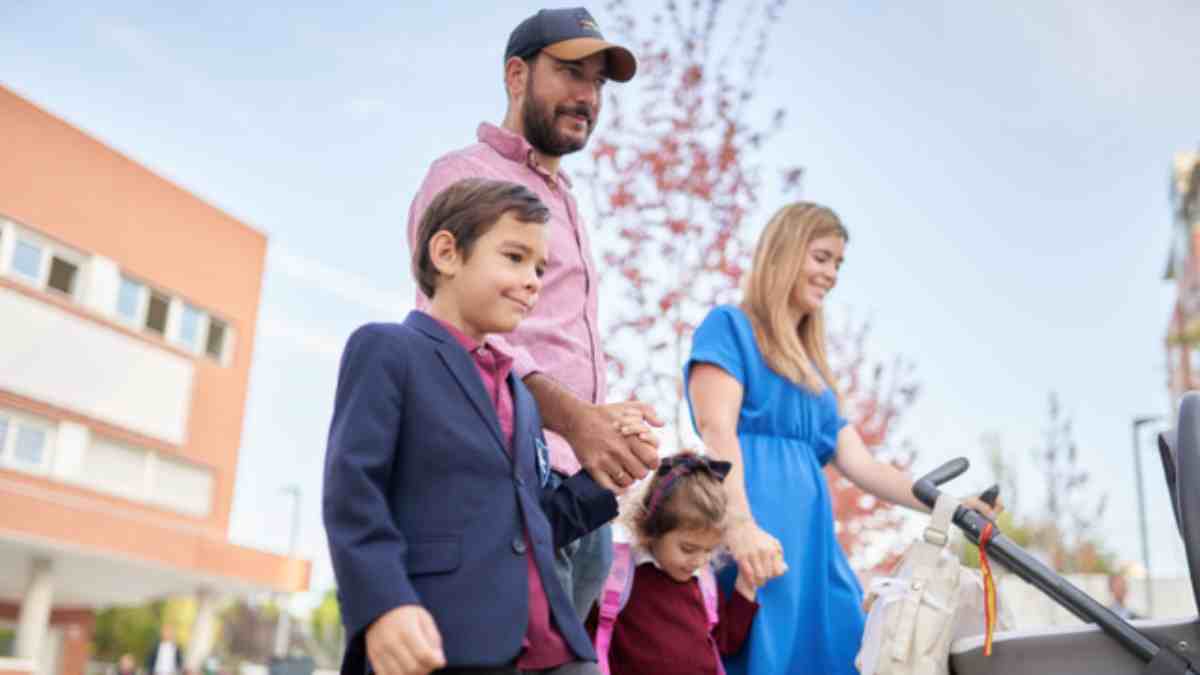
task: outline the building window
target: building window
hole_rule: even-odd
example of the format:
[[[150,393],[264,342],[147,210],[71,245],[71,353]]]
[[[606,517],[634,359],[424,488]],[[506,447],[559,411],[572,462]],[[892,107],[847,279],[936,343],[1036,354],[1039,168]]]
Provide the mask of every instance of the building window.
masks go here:
[[[119,316],[126,321],[133,324],[139,323],[141,318],[144,289],[143,285],[126,277],[122,277],[119,291],[117,309]]]
[[[151,292],[145,320],[145,328],[160,335],[165,335],[170,302],[169,298],[157,292]]]
[[[151,501],[175,510],[197,516],[207,516],[211,508],[213,480],[212,472],[206,468],[159,456],[155,465],[153,486]]]
[[[58,256],[52,256],[47,286],[62,293],[69,295],[74,295],[75,286],[79,268],[76,264]]]
[[[206,311],[175,295],[154,289],[143,283],[122,274],[117,300],[116,309],[119,318],[130,325],[169,339],[193,353],[207,355],[218,361],[223,361],[230,341],[230,330],[227,323],[212,316]],[[168,336],[168,325],[173,325]]]
[[[191,350],[196,350],[201,326],[204,319],[204,313],[187,303],[183,303],[182,317],[180,323],[179,341]]]
[[[40,284],[41,278],[42,256],[42,247],[25,239],[18,239],[14,251],[12,266],[13,270],[30,281]]]
[[[214,481],[212,469],[185,462],[138,447],[100,437],[94,437],[86,452],[79,481],[85,487],[127,499],[152,504],[194,516],[206,516],[211,512]]]
[[[22,414],[0,411],[0,464],[27,471],[41,473],[46,471],[50,463],[50,459],[52,436],[49,423],[35,420]]]
[[[221,360],[224,355],[227,331],[227,326],[223,321],[210,317],[205,351],[210,356],[215,359]]]
[[[15,239],[12,243],[12,256],[8,263],[8,272],[14,276],[38,287],[62,293],[73,297],[77,295],[80,278],[80,272],[85,256],[63,245],[55,243],[29,230],[18,227],[10,221],[0,221],[4,226],[4,234],[13,233]]]
[[[17,463],[34,468],[41,467],[44,463],[46,451],[46,434],[45,430],[22,425],[17,431],[14,444],[13,457]]]

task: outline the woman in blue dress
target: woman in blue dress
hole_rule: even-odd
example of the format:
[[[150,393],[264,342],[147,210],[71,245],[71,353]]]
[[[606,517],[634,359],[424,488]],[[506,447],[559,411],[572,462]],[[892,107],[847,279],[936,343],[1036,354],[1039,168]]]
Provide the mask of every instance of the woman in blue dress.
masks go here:
[[[893,466],[874,460],[856,430],[839,412],[839,400],[826,357],[822,305],[837,281],[849,235],[837,216],[825,206],[803,202],[785,206],[772,217],[758,241],[742,304],[715,307],[695,331],[691,355],[685,367],[686,389],[694,423],[711,456],[734,464],[726,482],[732,518],[726,541],[738,565],[726,571],[723,583],[731,585],[737,574],[748,575],[755,586],[766,584],[759,593],[760,608],[743,651],[725,662],[730,675],[856,674],[854,663],[864,627],[861,587],[836,539],[830,498],[822,467],[831,460],[843,475],[865,491],[889,502],[925,510],[911,494],[912,479]]]

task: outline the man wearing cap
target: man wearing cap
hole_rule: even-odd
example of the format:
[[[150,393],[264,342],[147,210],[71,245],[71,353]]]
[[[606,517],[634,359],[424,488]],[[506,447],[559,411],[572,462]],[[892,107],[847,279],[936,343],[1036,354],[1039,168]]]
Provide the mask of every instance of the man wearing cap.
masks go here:
[[[535,395],[546,429],[554,481],[585,468],[600,485],[617,490],[627,488],[657,465],[657,440],[649,426],[663,425],[649,405],[634,401],[606,405],[606,367],[598,320],[598,275],[591,252],[589,234],[579,214],[568,177],[560,171],[560,157],[583,149],[597,122],[606,81],[626,82],[634,76],[637,63],[629,50],[605,41],[590,13],[584,8],[541,10],[514,28],[507,45],[503,70],[508,106],[501,127],[484,122],[477,129],[478,142],[435,160],[409,210],[408,234],[411,247],[423,212],[437,194],[459,180],[478,177],[516,182],[532,189],[549,208],[549,258],[538,303],[516,330],[500,339],[488,336],[514,357],[514,371]],[[582,620],[603,586],[612,558],[611,530],[607,526],[559,553],[558,576]],[[427,308],[429,300],[418,293],[417,308]]]

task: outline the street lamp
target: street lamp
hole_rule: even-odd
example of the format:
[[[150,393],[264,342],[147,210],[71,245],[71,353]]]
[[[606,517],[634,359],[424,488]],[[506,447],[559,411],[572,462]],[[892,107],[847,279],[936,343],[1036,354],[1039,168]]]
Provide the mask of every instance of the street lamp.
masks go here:
[[[1154,617],[1151,572],[1147,521],[1140,449],[1140,432],[1142,427],[1161,420],[1163,416],[1157,415],[1135,417],[1132,421],[1133,450],[1138,504],[1140,541],[1142,556],[1142,563],[1145,570],[1144,585],[1144,590],[1146,602],[1146,611],[1149,617]]]
[[[277,623],[274,644],[274,652],[276,657],[285,657],[288,652],[290,632],[290,617],[288,609],[290,595],[282,594],[278,601],[279,619]],[[281,489],[282,492],[292,497],[292,514],[289,538],[288,557],[294,559],[297,554],[301,493],[300,487],[295,484],[290,484]]]

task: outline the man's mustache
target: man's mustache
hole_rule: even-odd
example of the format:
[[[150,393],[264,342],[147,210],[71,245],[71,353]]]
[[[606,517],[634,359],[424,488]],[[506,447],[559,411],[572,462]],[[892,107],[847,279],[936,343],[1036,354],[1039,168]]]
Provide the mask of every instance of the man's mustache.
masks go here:
[[[575,115],[585,119],[590,127],[593,122],[593,117],[592,112],[586,105],[578,105],[580,106],[568,107],[560,107],[556,109],[556,115]]]

